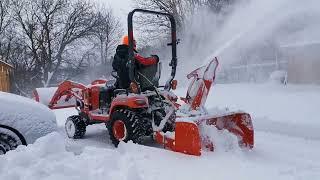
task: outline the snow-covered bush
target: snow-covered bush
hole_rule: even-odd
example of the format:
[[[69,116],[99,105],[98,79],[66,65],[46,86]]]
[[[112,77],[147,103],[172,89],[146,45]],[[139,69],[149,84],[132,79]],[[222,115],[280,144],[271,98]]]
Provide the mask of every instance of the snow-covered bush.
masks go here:
[[[286,84],[287,82],[287,72],[282,70],[277,70],[279,71],[275,71],[270,74],[269,81],[274,83],[281,84]]]

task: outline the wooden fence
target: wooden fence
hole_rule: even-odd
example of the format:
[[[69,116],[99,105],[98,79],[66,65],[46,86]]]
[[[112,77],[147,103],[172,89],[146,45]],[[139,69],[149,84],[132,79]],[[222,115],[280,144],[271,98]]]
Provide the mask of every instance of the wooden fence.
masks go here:
[[[0,91],[9,92],[10,92],[10,76],[12,68],[11,66],[1,61],[0,62]]]

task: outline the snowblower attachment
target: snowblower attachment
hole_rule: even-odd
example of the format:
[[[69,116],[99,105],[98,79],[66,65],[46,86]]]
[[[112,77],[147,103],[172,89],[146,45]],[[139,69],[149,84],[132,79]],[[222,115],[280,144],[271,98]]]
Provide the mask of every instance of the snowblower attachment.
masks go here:
[[[196,123],[199,125],[205,124],[206,125],[212,125],[221,130],[226,129],[231,133],[237,136],[239,143],[240,147],[246,147],[253,148],[254,144],[254,134],[253,127],[250,115],[246,113],[242,112],[227,112],[220,115],[208,115],[204,117],[200,116]],[[193,78],[192,82],[189,87],[187,93],[185,100],[186,100],[186,103],[190,105],[191,110],[197,111],[201,111],[204,107],[210,88],[215,79],[216,71],[219,64],[216,56],[214,60],[210,61],[208,65],[203,66],[197,69],[190,73],[187,77],[188,79]],[[206,146],[211,148],[210,142]],[[205,142],[207,140],[204,135]]]
[[[215,57],[216,58],[208,63],[210,64],[202,66],[188,74],[187,77],[189,79],[193,78],[189,86],[187,93],[186,98],[182,98],[186,103],[190,105],[192,110],[199,110],[199,108],[204,107],[208,94],[215,77],[216,70],[219,64],[217,58]]]
[[[254,131],[250,115],[243,112],[226,112],[222,114],[212,115],[207,113],[206,109],[204,107],[209,91],[215,78],[216,70],[218,66],[218,60],[216,58],[207,64],[195,70],[187,75],[188,79],[193,78],[189,87],[185,98],[181,98],[186,104],[181,105],[177,113],[176,126],[175,133],[170,134],[157,132],[155,136],[156,141],[164,145],[165,147],[177,152],[181,152],[186,154],[197,155],[201,155],[201,148],[205,148],[213,151],[215,145],[210,139],[210,137],[200,130],[200,126],[207,125],[212,126],[220,130],[226,130],[236,136],[240,147],[253,148],[254,144]]]
[[[175,132],[166,133],[160,132],[156,132],[155,136],[155,140],[160,144],[162,144],[165,149],[169,148],[170,150],[187,154],[192,155],[197,155],[197,156],[201,155],[201,139],[200,134],[198,128],[196,124],[192,122],[176,122],[175,127]]]

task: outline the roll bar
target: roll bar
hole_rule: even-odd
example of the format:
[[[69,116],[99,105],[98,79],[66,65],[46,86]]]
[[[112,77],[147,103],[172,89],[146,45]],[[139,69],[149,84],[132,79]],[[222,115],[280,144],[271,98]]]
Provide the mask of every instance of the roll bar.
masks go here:
[[[167,44],[172,47],[172,58],[170,64],[169,64],[172,68],[171,74],[170,78],[166,81],[165,88],[166,90],[170,90],[171,86],[171,83],[174,78],[176,74],[177,60],[177,43],[178,43],[176,35],[176,23],[173,15],[172,14],[154,11],[141,9],[135,9],[129,13],[128,16],[128,29],[129,49],[129,57],[128,55],[129,63],[129,73],[130,81],[133,82],[135,81],[135,74],[134,57],[134,53],[133,32],[133,17],[134,13],[138,12],[141,13],[152,14],[156,15],[165,16],[169,18],[171,25],[171,43]]]

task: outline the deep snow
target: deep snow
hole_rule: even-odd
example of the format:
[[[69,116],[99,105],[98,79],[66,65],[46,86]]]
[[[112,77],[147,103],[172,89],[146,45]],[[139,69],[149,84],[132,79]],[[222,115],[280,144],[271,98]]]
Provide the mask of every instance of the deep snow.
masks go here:
[[[255,148],[251,151],[240,149],[232,143],[217,141],[219,148],[214,152],[203,152],[201,157],[190,156],[169,151],[159,148],[152,147],[148,142],[145,146],[128,143],[122,143],[118,149],[114,148],[109,140],[104,124],[89,126],[85,139],[79,140],[67,139],[64,133],[63,127],[66,116],[76,113],[73,109],[55,111],[60,129],[59,133],[51,134],[39,140],[34,144],[27,147],[19,147],[17,151],[12,151],[0,158],[0,179],[58,179],[62,180],[79,179],[131,179],[135,180],[146,179],[180,179],[189,180],[200,179],[204,180],[221,179],[291,179],[314,179],[320,176],[320,157],[318,153],[320,146],[320,137],[312,133],[312,129],[320,131],[317,115],[320,99],[320,86],[296,86],[290,85],[286,86],[270,84],[257,85],[253,84],[234,84],[222,85],[213,86],[207,102],[207,107],[210,109],[227,107],[231,110],[240,109],[247,111],[252,115],[255,128]],[[302,127],[304,134],[299,133],[293,127]],[[232,140],[231,136],[220,134],[223,138]]]
[[[151,147],[141,146],[130,143],[126,144],[121,144],[118,149],[106,148],[99,148],[91,146],[87,146],[79,156],[65,150],[64,137],[57,133],[46,136],[27,148],[23,147],[0,158],[1,162],[0,167],[0,179],[27,179],[58,179],[62,180],[87,179],[130,179],[134,180],[147,179],[196,179],[242,179],[312,179],[320,176],[320,162],[316,158],[320,147],[320,143],[315,141],[306,141],[302,139],[257,132],[256,136],[257,142],[257,147],[251,152],[242,151],[235,149],[226,152],[206,153],[199,157],[188,156],[181,154],[169,152]]]

